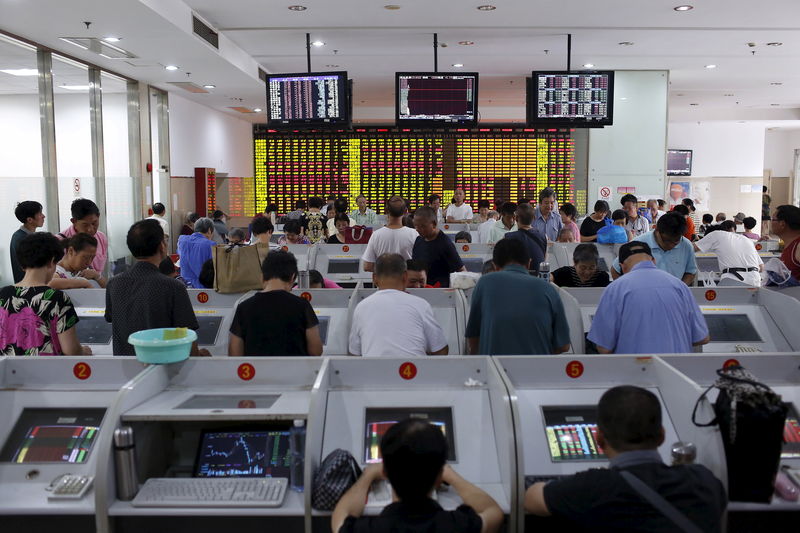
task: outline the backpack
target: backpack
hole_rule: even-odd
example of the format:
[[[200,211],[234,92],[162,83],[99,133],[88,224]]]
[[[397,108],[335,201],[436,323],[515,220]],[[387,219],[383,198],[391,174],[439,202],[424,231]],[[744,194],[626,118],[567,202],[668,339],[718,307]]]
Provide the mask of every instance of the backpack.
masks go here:
[[[729,499],[733,501],[769,503],[774,491],[773,483],[778,470],[783,443],[783,432],[788,408],[779,395],[760,382],[743,367],[735,365],[716,370],[719,379],[703,393],[696,403],[692,415],[692,422],[699,427],[718,425],[725,450],[728,476]],[[715,418],[707,423],[699,423],[695,420],[698,406],[714,386],[720,391],[714,405]]]
[[[360,476],[362,471],[356,460],[348,451],[341,449],[335,449],[323,461],[314,476],[311,504],[313,508],[320,510],[333,510],[341,497],[357,480]]]

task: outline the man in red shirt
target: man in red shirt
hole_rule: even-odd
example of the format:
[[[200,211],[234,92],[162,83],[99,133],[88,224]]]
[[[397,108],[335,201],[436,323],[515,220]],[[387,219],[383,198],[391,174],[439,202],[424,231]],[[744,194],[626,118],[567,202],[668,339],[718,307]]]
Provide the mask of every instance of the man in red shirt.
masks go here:
[[[800,282],[800,207],[789,205],[781,205],[775,211],[771,219],[771,232],[781,238],[784,242],[784,249],[781,256],[781,260],[791,272],[793,277]]]

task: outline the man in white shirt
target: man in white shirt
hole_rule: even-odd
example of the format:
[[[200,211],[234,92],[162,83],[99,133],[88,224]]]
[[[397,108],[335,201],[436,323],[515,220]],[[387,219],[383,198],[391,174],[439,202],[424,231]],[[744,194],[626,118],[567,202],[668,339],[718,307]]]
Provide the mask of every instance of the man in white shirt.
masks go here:
[[[519,230],[516,223],[516,216],[517,204],[510,202],[505,202],[500,209],[500,219],[492,226],[486,242],[490,244],[494,244],[504,238],[506,233]]]
[[[443,330],[435,320],[431,306],[426,300],[405,292],[408,275],[406,268],[406,260],[398,254],[383,254],[376,260],[373,281],[378,291],[360,302],[354,310],[348,350],[351,355],[359,355],[364,357],[401,356],[411,357],[430,355],[447,355],[449,349]]]
[[[658,218],[667,213],[659,208],[659,204],[657,199],[647,199],[647,207],[649,211],[652,220],[651,221],[652,224],[657,224]]]
[[[166,211],[164,205],[160,202],[152,205],[153,215],[147,218],[152,219],[157,221],[161,226],[166,238],[168,238],[170,233],[168,221],[164,217]]]
[[[635,238],[650,231],[650,224],[648,220],[638,214],[638,200],[636,196],[632,194],[625,194],[620,201],[623,209],[626,213],[626,223],[625,228],[633,233],[634,237]]]
[[[498,221],[499,217],[499,213],[494,210],[490,210],[487,215],[487,221],[483,223],[478,226],[478,243],[489,243],[490,238],[492,233],[492,229]]]
[[[454,190],[454,203],[450,204],[445,212],[446,223],[464,223],[468,224],[472,222],[474,216],[472,208],[468,205],[464,203],[465,194],[463,190],[459,188]]]
[[[411,259],[414,244],[418,235],[414,229],[403,225],[403,217],[406,211],[406,205],[404,199],[399,196],[392,196],[386,203],[387,224],[375,231],[370,238],[362,257],[364,270],[371,273],[374,269],[377,258],[386,253],[393,253],[401,255],[406,260]]]
[[[722,273],[721,279],[733,279],[756,287],[761,285],[760,271],[763,270],[763,262],[755,248],[754,242],[745,236],[735,233],[735,224],[731,221],[725,221],[718,226],[712,226],[703,238],[694,243],[695,250],[702,252],[712,252],[717,254],[720,269]]]

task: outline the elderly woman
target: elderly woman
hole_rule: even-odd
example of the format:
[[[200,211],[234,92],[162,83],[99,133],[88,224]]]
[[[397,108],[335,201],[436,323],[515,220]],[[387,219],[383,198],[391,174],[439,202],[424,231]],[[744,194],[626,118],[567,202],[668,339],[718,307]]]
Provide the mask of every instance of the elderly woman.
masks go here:
[[[198,279],[203,265],[207,260],[212,259],[212,250],[215,245],[213,238],[215,226],[211,218],[203,217],[197,220],[194,225],[194,232],[190,235],[180,235],[177,250],[180,257],[181,276],[194,288],[205,288]]]
[[[580,228],[580,242],[592,242],[597,240],[597,232],[607,225],[606,219],[610,210],[609,203],[603,200],[598,200],[594,206],[594,212],[585,218]]]

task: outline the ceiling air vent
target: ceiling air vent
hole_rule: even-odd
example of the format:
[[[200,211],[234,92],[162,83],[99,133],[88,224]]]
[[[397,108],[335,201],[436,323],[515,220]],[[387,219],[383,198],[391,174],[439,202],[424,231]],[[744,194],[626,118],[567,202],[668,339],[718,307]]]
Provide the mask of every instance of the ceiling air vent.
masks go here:
[[[191,82],[168,82],[169,84],[180,88],[192,93],[208,93],[209,91]]]
[[[219,49],[219,38],[218,33],[195,16],[193,14],[193,33],[204,40],[217,49]]]

